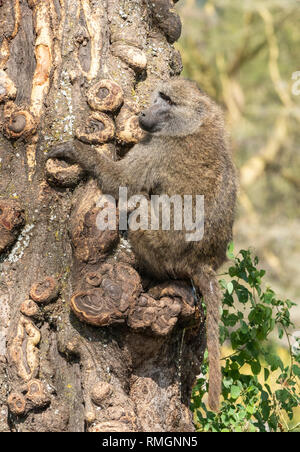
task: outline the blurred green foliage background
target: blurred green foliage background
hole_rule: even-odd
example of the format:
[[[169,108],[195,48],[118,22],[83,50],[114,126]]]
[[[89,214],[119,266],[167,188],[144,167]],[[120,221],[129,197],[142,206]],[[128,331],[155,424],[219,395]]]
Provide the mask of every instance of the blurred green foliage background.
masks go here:
[[[239,172],[240,183],[239,198],[234,234],[235,250],[253,248],[267,272],[266,279],[279,296],[298,302],[298,308],[294,309],[294,321],[299,331],[300,325],[300,157],[299,147],[300,129],[300,81],[300,71],[300,26],[300,0],[181,0],[175,5],[183,21],[182,37],[177,45],[182,54],[185,77],[193,79],[225,108],[231,145]]]

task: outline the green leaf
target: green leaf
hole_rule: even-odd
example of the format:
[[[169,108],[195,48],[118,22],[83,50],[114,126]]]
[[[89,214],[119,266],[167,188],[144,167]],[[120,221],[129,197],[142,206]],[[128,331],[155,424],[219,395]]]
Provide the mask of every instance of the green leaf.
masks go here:
[[[224,388],[228,388],[232,385],[233,381],[232,378],[228,378],[230,379],[223,379],[223,385],[226,387]]]
[[[275,392],[276,396],[277,399],[282,403],[286,402],[286,401],[289,397],[289,393],[287,389],[280,389]]]
[[[227,316],[223,318],[223,319],[225,326],[235,326],[239,319],[235,314],[231,314]]]
[[[255,411],[255,406],[251,405],[248,405],[246,408],[246,409],[249,414],[253,414]]]
[[[261,366],[259,362],[258,361],[255,361],[251,362],[251,369],[254,375],[258,375],[259,374],[261,370]]]
[[[237,271],[236,267],[230,267],[228,270],[228,274],[232,277],[236,276],[237,275]]]
[[[226,280],[222,279],[223,280],[219,280],[219,283],[221,287],[222,288],[226,290],[227,285]]]
[[[237,399],[240,395],[241,391],[240,387],[235,385],[232,385],[231,388],[231,392],[230,390],[231,396],[233,399]]]
[[[267,354],[266,353],[265,358],[267,362],[271,367],[271,371],[274,371],[278,369],[279,367],[282,371],[284,367],[284,366],[281,359],[277,355],[273,354]]]
[[[235,257],[233,253],[234,249],[234,243],[231,241],[228,246],[227,251],[227,256],[228,258],[233,260]]]
[[[234,287],[232,282],[229,282],[227,285],[227,290],[230,295],[234,292],[233,291]]]
[[[268,378],[270,374],[270,371],[266,368],[264,368],[264,380],[266,381]]]
[[[267,402],[266,402],[262,404],[262,415],[265,422],[268,418],[270,414],[271,408],[268,404]]]
[[[292,370],[294,374],[295,375],[299,377],[300,377],[300,367],[295,364],[292,366]]]

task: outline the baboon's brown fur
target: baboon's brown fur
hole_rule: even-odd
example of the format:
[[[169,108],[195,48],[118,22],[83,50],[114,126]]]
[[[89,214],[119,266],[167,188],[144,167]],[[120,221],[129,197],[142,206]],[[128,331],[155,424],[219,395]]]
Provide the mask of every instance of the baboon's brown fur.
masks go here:
[[[204,93],[193,82],[181,79],[174,79],[161,84],[154,94],[152,106],[140,115],[140,126],[149,133],[145,139],[134,147],[122,160],[115,162],[78,143],[66,143],[56,146],[49,154],[49,158],[64,158],[80,164],[89,173],[96,177],[103,192],[118,197],[120,187],[128,187],[128,197],[135,194],[160,195],[204,195],[205,218],[204,223],[204,236],[201,241],[186,242],[186,230],[147,230],[129,231],[129,240],[134,251],[144,270],[159,279],[178,278],[191,278],[203,296],[207,309],[207,341],[209,357],[209,405],[214,410],[218,410],[221,385],[219,334],[220,306],[221,296],[215,272],[225,260],[227,246],[232,237],[236,192],[236,175],[231,154],[227,146],[222,110]]]

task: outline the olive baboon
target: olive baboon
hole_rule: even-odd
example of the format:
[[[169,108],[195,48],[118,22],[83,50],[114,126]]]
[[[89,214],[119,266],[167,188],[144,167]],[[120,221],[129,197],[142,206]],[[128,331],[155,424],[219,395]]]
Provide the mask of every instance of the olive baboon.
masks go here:
[[[207,339],[210,375],[209,382],[209,405],[214,410],[218,410],[221,387],[219,328],[221,294],[215,272],[226,259],[227,246],[232,237],[236,192],[236,175],[230,152],[227,147],[222,110],[193,82],[177,78],[161,84],[155,92],[150,108],[141,113],[139,119],[141,128],[148,133],[145,139],[135,145],[122,160],[115,162],[80,143],[64,143],[57,146],[48,154],[48,158],[60,158],[80,164],[86,172],[96,178],[103,192],[118,197],[120,187],[127,187],[129,196],[136,194],[159,195],[204,195],[204,235],[201,241],[185,241],[186,230],[145,230],[129,231],[129,240],[135,254],[144,270],[160,280],[172,278],[181,279],[191,278],[203,297],[207,308]]]

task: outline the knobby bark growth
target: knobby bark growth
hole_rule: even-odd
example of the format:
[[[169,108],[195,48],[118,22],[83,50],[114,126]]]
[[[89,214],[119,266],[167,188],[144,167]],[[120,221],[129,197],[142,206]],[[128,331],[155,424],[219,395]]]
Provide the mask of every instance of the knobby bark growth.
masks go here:
[[[192,289],[187,282],[154,282],[140,275],[125,237],[114,231],[98,231],[95,219],[100,210],[97,203],[101,193],[93,180],[85,180],[80,167],[55,160],[44,161],[47,151],[53,144],[77,138],[91,145],[91,152],[104,152],[114,159],[121,158],[141,137],[136,114],[149,102],[149,95],[159,80],[179,75],[182,69],[180,56],[173,46],[180,34],[181,25],[172,0],[0,0],[0,109],[1,119],[0,154],[0,431],[106,431],[193,431],[192,418],[188,408],[191,389],[199,369],[205,344],[202,313],[196,305]]]

